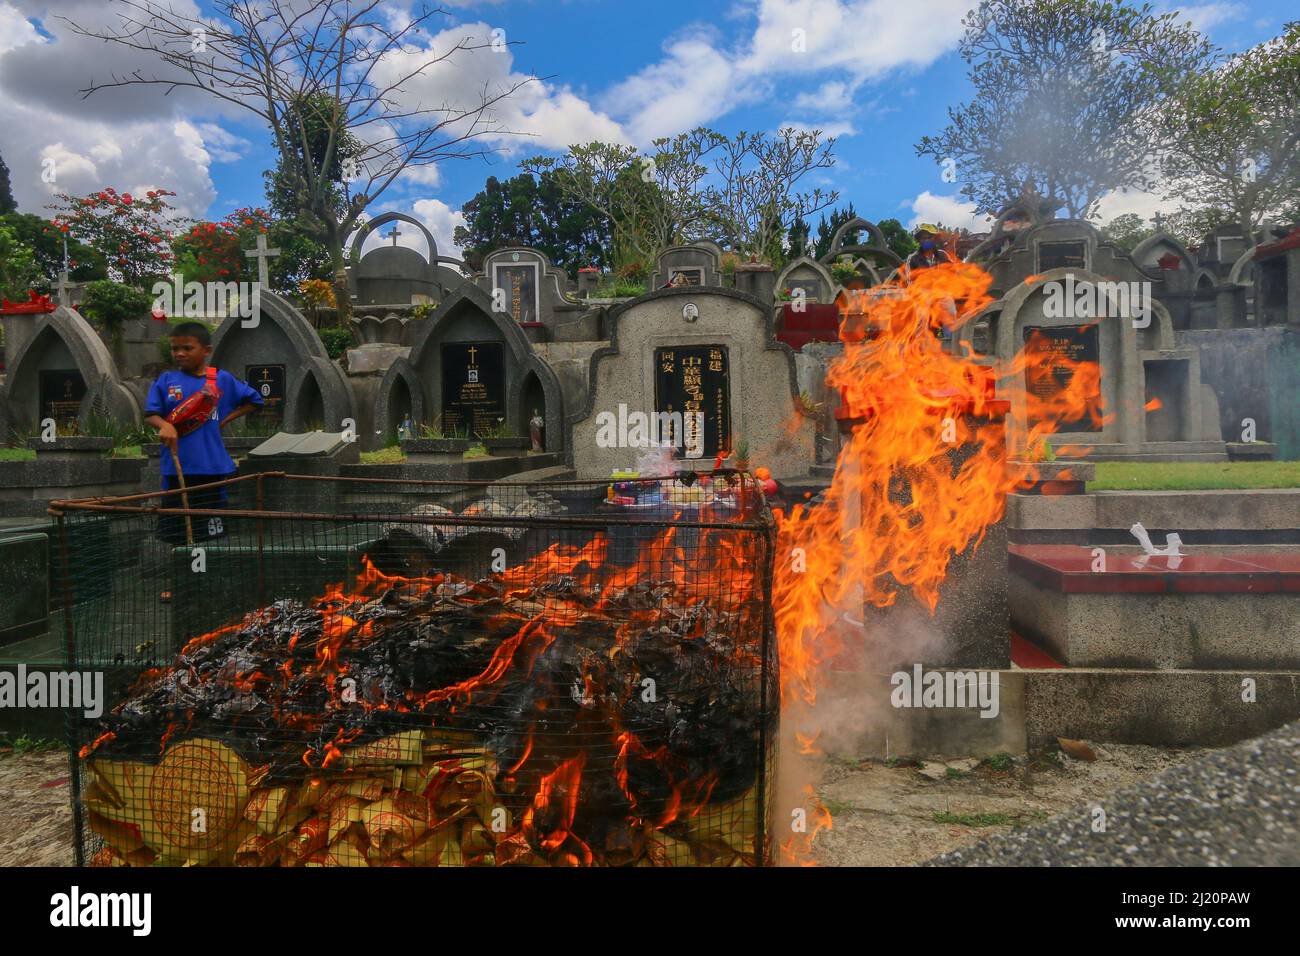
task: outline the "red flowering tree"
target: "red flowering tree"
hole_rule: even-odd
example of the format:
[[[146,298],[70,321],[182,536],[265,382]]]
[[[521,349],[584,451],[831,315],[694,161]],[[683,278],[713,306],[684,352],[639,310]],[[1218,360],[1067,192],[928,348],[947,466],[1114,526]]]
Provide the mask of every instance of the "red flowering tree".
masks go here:
[[[246,251],[255,247],[257,235],[269,233],[273,223],[271,215],[261,208],[241,208],[229,214],[220,222],[195,222],[189,230],[176,238],[172,245],[176,272],[186,281],[198,282],[255,280],[257,276],[256,263],[245,255]]]
[[[150,190],[142,197],[107,189],[84,197],[74,197],[66,193],[56,194],[57,203],[48,207],[56,211],[54,222],[57,229],[87,244],[104,258],[111,277],[127,285],[142,287],[170,272],[172,261],[171,240],[178,222],[172,206],[165,199],[176,194],[167,190]]]

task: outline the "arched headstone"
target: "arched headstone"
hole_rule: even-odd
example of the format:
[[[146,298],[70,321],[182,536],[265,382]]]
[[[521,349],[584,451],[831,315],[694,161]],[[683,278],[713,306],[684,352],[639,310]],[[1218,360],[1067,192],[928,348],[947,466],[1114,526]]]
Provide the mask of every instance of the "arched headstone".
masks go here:
[[[74,310],[60,305],[53,312],[25,317],[31,323],[14,354],[8,356],[4,395],[9,427],[31,428],[47,417],[63,423],[76,419],[84,424],[91,412],[125,423],[140,424],[142,411],[136,397],[124,384],[108,349],[93,328]]]
[[[435,425],[444,432],[475,433],[504,427],[510,436],[527,436],[531,408],[525,409],[525,397],[534,402],[540,393],[548,451],[559,451],[563,445],[562,423],[564,411],[560,383],[553,369],[536,354],[523,328],[506,313],[493,310],[491,296],[476,285],[466,284],[450,295],[418,330],[408,357],[397,359],[386,373],[379,387],[375,417],[376,428],[390,436],[408,413],[415,424]]]
[[[287,431],[301,432],[318,428],[328,431],[343,431],[343,419],[356,420],[356,401],[346,376],[331,360],[314,328],[289,300],[266,290],[261,292],[259,314],[247,320],[231,315],[214,332],[211,364],[245,381],[263,393],[264,409],[260,414],[271,424]]]

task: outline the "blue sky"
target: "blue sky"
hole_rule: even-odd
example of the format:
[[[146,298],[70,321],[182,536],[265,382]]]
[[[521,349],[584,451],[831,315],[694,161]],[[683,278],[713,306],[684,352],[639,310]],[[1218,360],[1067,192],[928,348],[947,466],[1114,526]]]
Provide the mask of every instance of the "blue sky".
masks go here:
[[[419,215],[446,247],[460,207],[490,176],[513,176],[520,157],[595,138],[619,138],[635,143],[703,124],[729,133],[795,123],[839,133],[838,165],[821,180],[868,218],[928,219],[975,225],[954,184],[944,183],[934,162],[914,156],[914,142],[944,126],[946,108],[969,95],[964,66],[955,52],[963,12],[973,0],[743,0],[723,2],[592,0],[514,0],[507,2],[457,3],[438,25],[445,33],[420,39],[434,48],[459,36],[487,37],[499,29],[512,44],[504,55],[481,51],[429,76],[421,98],[532,74],[543,77],[507,108],[503,121],[534,135],[502,140],[493,160],[455,160],[393,190],[372,211],[394,208]],[[160,97],[150,90],[108,91],[83,101],[76,91],[111,70],[139,67],[140,61],[71,34],[58,14],[86,24],[111,21],[114,4],[96,0],[0,0],[0,151],[12,169],[20,207],[35,212],[56,188],[82,192],[108,185],[135,190],[162,185],[178,191],[178,203],[191,215],[216,218],[233,208],[262,202],[261,173],[272,162],[264,131],[235,113],[221,113],[202,100]],[[1182,12],[1221,46],[1236,51],[1275,35],[1295,9],[1291,0],[1231,0],[1162,6]],[[1159,200],[1129,194],[1103,204],[1103,218],[1126,211],[1153,212]],[[53,159],[60,173],[55,185],[43,181],[38,172]],[[796,30],[803,30],[802,51],[792,50]],[[393,3],[388,11],[398,17],[406,4]],[[195,0],[173,0],[182,9]]]

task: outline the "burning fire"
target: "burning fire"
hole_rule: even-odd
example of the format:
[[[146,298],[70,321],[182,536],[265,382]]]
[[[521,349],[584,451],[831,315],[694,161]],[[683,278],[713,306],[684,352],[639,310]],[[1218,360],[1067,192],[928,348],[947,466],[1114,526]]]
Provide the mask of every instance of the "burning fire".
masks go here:
[[[1036,466],[1025,461],[1008,463],[1002,429],[986,423],[1005,416],[1009,400],[1027,411],[1028,431],[1021,452],[1034,448],[1061,423],[1087,417],[1100,422],[1098,370],[1094,363],[1075,363],[1043,347],[1034,337],[1011,362],[1000,363],[967,347],[960,356],[948,351],[942,337],[968,322],[989,303],[990,276],[973,264],[953,263],[926,269],[868,291],[842,319],[843,354],[830,367],[827,384],[840,390],[841,417],[855,423],[842,445],[832,482],[820,507],[797,505],[787,515],[779,512],[774,604],[781,661],[783,722],[790,722],[801,752],[810,751],[819,731],[813,710],[826,668],[847,646],[845,620],[862,621],[865,606],[889,607],[907,590],[933,614],[951,559],[981,542],[987,528],[1002,517],[1006,493],[1038,477]],[[817,826],[782,845],[789,859],[806,860]]]

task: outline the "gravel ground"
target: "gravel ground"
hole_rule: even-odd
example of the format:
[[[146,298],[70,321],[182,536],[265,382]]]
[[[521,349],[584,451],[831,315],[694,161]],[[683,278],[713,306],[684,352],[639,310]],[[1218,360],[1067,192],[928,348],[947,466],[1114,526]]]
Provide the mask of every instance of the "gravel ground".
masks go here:
[[[1085,805],[1043,822],[949,852],[931,862],[935,865],[1216,866],[1300,866],[1300,725],[1299,721],[1233,747],[1208,752],[1137,784],[1121,789],[1092,806]],[[1096,806],[1105,811],[1104,831],[1095,833]]]
[[[69,766],[66,751],[56,750],[42,753],[0,753],[0,866],[58,866],[73,864],[72,825],[68,779]]]
[[[921,864],[939,855],[999,833],[1042,822],[1073,807],[1100,800],[1122,788],[1150,778],[1205,751],[1132,745],[1093,743],[1096,761],[1077,761],[1055,751],[991,765],[973,760],[927,761],[920,767],[836,756],[824,758],[816,769],[819,798],[833,816],[833,829],[817,834],[812,855],[821,866],[905,866]]]

